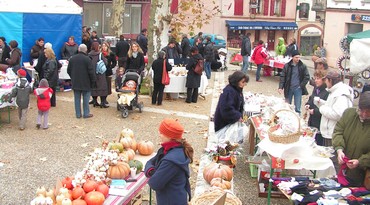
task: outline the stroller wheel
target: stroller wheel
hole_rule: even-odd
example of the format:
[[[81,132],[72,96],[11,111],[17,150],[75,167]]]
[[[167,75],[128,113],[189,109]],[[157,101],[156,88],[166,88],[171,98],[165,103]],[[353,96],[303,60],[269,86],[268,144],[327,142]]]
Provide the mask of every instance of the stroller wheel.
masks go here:
[[[122,116],[123,118],[127,118],[129,113],[128,114],[128,109],[123,109],[122,112]]]
[[[142,113],[143,108],[144,106],[143,107],[143,102],[140,102],[138,105],[139,113]]]

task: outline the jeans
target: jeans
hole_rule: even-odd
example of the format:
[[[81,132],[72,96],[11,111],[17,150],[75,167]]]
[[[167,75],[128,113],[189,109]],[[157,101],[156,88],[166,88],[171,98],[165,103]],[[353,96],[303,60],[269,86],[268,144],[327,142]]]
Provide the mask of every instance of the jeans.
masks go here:
[[[291,88],[288,93],[288,98],[286,100],[287,103],[291,104],[292,103],[292,99],[294,96],[294,101],[295,111],[300,114],[301,112],[301,107],[302,93],[302,89],[299,87],[293,90]]]
[[[260,74],[263,64],[258,64],[257,66],[256,77],[256,81],[260,80],[260,78],[261,74]]]
[[[204,66],[205,72],[208,80],[209,79],[211,78],[211,62],[205,61]]]
[[[242,70],[240,70],[246,74],[248,70],[249,66],[249,56],[247,55],[243,56],[241,57],[243,57],[243,61]]]
[[[82,105],[83,103],[83,116],[85,117],[89,116],[90,112],[89,105],[89,98],[90,100],[91,91],[88,91],[74,90],[74,95],[75,111],[76,117],[79,118],[81,117],[81,95],[83,99]]]

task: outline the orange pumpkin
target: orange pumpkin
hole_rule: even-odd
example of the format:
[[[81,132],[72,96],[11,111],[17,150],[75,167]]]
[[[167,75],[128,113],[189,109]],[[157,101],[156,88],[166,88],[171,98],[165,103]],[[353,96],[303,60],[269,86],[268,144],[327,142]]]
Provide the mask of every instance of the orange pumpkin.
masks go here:
[[[129,165],[127,163],[123,162],[118,162],[117,165],[110,165],[107,171],[107,177],[111,178],[112,179],[123,179],[129,175],[131,171]]]
[[[84,189],[85,193],[88,193],[96,189],[98,185],[96,181],[90,180],[89,180],[85,182],[83,186],[83,191]]]
[[[136,154],[134,150],[129,148],[130,149],[126,149],[124,152],[127,154],[128,160],[129,161],[133,159],[134,159],[135,155]]]
[[[72,205],[87,205],[86,201],[81,199],[76,199],[72,201]]]
[[[132,148],[135,153],[137,150],[137,141],[134,139],[132,139],[131,150]]]
[[[121,158],[120,161],[126,162],[130,161],[127,159],[129,158],[127,152],[123,151],[125,152],[119,153],[119,157]]]
[[[85,194],[85,193],[84,189],[79,186],[75,187],[72,191],[72,198],[74,199],[83,198]]]
[[[140,154],[145,156],[150,155],[154,152],[154,144],[150,141],[140,141],[137,148],[139,153]]]
[[[227,181],[221,178],[213,178],[210,183],[210,184],[213,188],[213,186],[219,187],[223,189],[231,189],[231,182],[229,181]]]
[[[87,194],[86,195],[84,199],[86,201],[87,205],[103,205],[105,198],[105,196],[101,193],[97,191],[92,191]]]
[[[101,193],[106,197],[108,196],[109,191],[109,187],[105,184],[101,183],[103,184],[99,184],[96,190],[97,191]]]
[[[128,137],[121,137],[119,142],[123,145],[124,148],[131,148],[132,144],[132,138]]]
[[[228,181],[231,181],[233,177],[233,171],[229,166],[217,163],[212,162],[212,163],[205,167],[203,171],[203,176],[205,180],[209,183],[210,183],[213,178],[221,178]]]
[[[75,177],[67,177],[63,179],[62,180],[62,186],[66,188],[71,190],[73,188],[72,181],[74,178]]]

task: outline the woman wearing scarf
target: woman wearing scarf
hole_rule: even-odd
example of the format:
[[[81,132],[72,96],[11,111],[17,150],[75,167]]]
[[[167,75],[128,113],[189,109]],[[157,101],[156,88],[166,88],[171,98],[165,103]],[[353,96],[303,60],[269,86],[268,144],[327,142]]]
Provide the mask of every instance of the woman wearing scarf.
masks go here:
[[[164,119],[159,126],[159,133],[162,147],[158,150],[156,155],[145,164],[145,174],[149,179],[148,184],[156,193],[157,204],[164,205],[187,205],[191,198],[191,192],[189,180],[189,163],[192,163],[194,150],[191,146],[183,137],[184,128],[177,120],[171,119]]]
[[[130,48],[128,52],[127,66],[126,71],[128,70],[132,70],[137,72],[137,73],[141,75],[141,82],[143,79],[143,72],[145,67],[144,56],[143,52],[138,43],[134,42],[133,42],[130,47]],[[140,92],[141,83],[140,81],[139,90]]]
[[[74,36],[70,36],[68,42],[65,43],[62,48],[61,52],[62,58],[63,60],[67,60],[72,56],[78,53],[78,46],[75,42],[74,40]]]

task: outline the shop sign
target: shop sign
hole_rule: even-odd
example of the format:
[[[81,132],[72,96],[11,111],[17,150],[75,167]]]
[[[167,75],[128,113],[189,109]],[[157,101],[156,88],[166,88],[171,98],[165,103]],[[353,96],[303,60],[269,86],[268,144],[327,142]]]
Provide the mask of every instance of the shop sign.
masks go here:
[[[264,28],[261,26],[237,26],[237,29],[235,30],[261,30]],[[231,26],[230,28],[232,28]]]
[[[354,21],[359,22],[361,21],[370,22],[370,15],[366,15],[352,14],[351,16],[351,20]]]
[[[301,31],[301,36],[321,36],[321,31],[317,28],[313,27],[309,27],[304,29]]]

